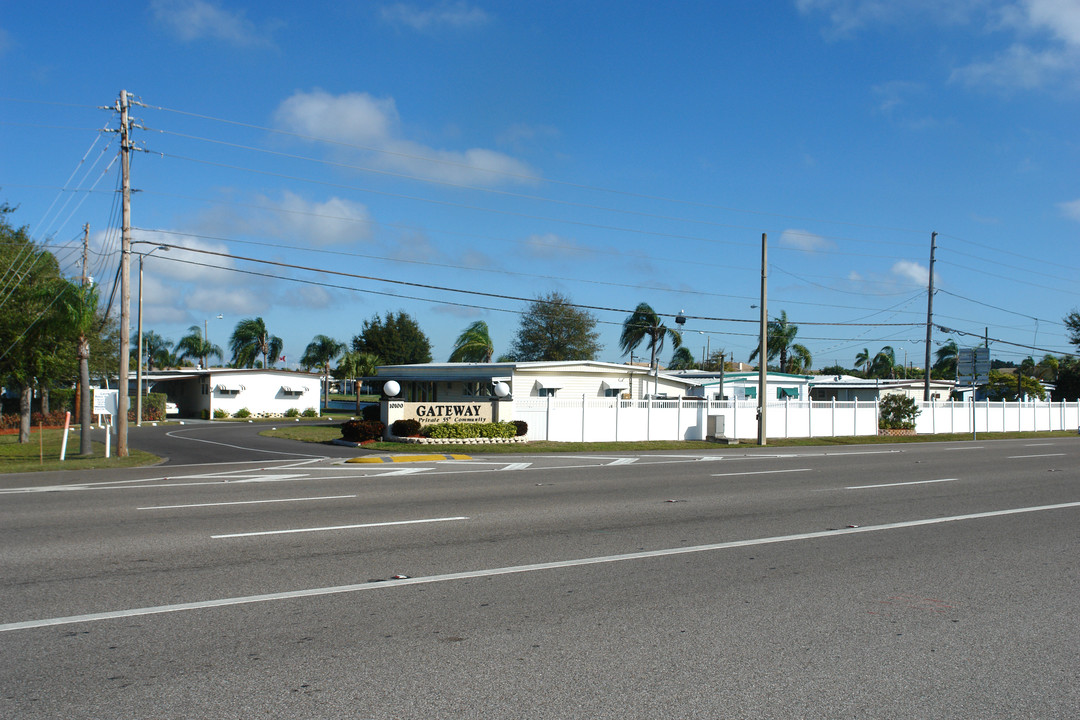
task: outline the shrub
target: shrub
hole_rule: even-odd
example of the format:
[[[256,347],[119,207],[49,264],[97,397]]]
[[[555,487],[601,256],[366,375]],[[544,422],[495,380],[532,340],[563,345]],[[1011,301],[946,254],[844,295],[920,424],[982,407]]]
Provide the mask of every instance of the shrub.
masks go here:
[[[314,408],[306,408],[302,413],[302,417],[318,417],[318,411]]]
[[[381,421],[363,420],[351,420],[341,424],[342,438],[347,441],[354,442],[362,442],[381,439],[385,430],[385,426]]]
[[[74,405],[75,389],[69,388],[54,388],[49,391],[49,400],[50,410],[70,411],[74,414]]]
[[[361,413],[362,419],[370,421],[381,421],[381,409],[379,403],[363,406]]]
[[[250,410],[245,407],[236,411],[233,415],[233,417],[241,419],[250,418],[251,414]]]
[[[287,409],[285,413],[285,417],[294,418],[300,416],[300,412],[296,407],[292,407]]]
[[[419,435],[421,431],[421,425],[419,421],[414,419],[401,419],[394,422],[391,426],[391,433],[396,436],[401,437],[407,437]]]
[[[915,419],[920,412],[914,399],[903,395],[893,394],[887,394],[879,400],[879,429],[915,429]]]
[[[230,414],[226,411],[222,409],[218,408],[213,411],[214,418],[221,419],[230,417]]]
[[[513,423],[507,422],[496,422],[494,423],[440,423],[424,427],[424,435],[433,438],[476,438],[480,437],[489,438],[510,438],[515,436],[517,429]]]
[[[526,435],[528,430],[528,424],[524,421],[516,420],[510,422],[515,426],[516,430],[515,436],[520,437]]]

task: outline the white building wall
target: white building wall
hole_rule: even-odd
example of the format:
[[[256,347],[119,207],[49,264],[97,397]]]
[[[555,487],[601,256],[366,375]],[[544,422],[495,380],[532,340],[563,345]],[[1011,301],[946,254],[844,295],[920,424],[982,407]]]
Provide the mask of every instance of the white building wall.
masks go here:
[[[255,416],[268,416],[283,415],[292,407],[301,412],[311,408],[319,412],[321,389],[318,377],[288,373],[212,373],[209,384],[211,418],[216,410],[220,410],[233,415],[242,408],[246,408]],[[238,394],[226,393],[221,390],[221,386],[242,388]],[[300,392],[286,393],[285,388]]]

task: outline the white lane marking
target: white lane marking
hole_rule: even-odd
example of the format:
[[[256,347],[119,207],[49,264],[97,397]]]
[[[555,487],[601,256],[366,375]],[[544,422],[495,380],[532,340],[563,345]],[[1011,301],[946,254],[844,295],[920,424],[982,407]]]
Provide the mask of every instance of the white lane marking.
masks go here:
[[[631,464],[637,461],[638,457],[630,457],[628,458],[620,458],[606,464],[608,466],[615,466],[622,465]]]
[[[385,477],[407,475],[429,471],[435,469],[430,467],[410,467],[406,468],[400,468],[389,470],[386,472],[368,475],[364,475],[367,477]]]
[[[955,447],[945,448],[946,451],[951,451],[974,450],[980,450],[985,449],[985,446],[966,446],[964,447]]]
[[[724,477],[746,475],[778,474],[783,473],[802,472],[811,471],[811,468],[802,468],[800,469],[790,469],[766,471],[756,471],[738,472],[718,474],[712,474],[712,477]]]
[[[647,559],[804,540],[811,540],[863,533],[884,531],[1028,513],[1080,508],[1080,501],[1062,504],[1017,508],[962,515],[906,521],[854,528],[847,528],[658,550],[522,565],[411,578],[393,579],[380,582],[335,586],[167,605],[155,606],[0,624],[0,632],[5,632],[96,621],[257,603],[390,588],[576,567],[633,560]]]
[[[154,510],[209,507],[239,505],[292,502],[314,501],[338,499],[356,498],[358,495],[352,495],[325,496],[315,497],[293,498],[258,500],[209,503],[156,506],[138,507],[137,510]]]
[[[414,520],[381,522],[347,525],[265,531],[212,535],[211,539],[220,539],[288,534],[368,528],[430,523],[465,520],[470,519],[466,516],[434,518]]]
[[[855,486],[849,486],[844,489],[850,490],[867,489],[902,486],[939,483],[956,481],[959,478],[946,478],[944,479],[918,481],[912,481]]]
[[[501,468],[495,469],[498,471],[511,471],[522,470],[530,467],[533,463],[525,462],[520,462],[516,463],[510,463]]]
[[[1067,453],[1051,453],[1047,454],[1033,454],[1029,455],[1007,456],[1007,459],[1020,459],[1031,458],[1054,457],[1065,456]]]
[[[234,479],[226,479],[226,481],[232,484],[258,483],[271,482],[281,482],[310,477],[307,473],[299,474],[262,475],[255,475],[248,477],[244,476],[240,476]]]
[[[1024,447],[1038,447],[1051,446],[1055,445],[1055,443],[1029,443],[1024,445]]]

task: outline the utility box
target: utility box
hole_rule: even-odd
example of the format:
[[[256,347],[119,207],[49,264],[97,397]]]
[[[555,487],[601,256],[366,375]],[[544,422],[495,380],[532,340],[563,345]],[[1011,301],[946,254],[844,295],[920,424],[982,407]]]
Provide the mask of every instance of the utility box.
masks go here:
[[[725,416],[721,415],[713,415],[709,414],[707,418],[706,439],[724,439],[725,421]]]

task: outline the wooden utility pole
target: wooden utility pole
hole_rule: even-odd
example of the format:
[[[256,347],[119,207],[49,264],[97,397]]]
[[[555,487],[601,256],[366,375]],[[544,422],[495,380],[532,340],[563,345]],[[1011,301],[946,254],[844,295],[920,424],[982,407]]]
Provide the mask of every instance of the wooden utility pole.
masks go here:
[[[74,416],[80,424],[80,433],[87,433],[90,423],[89,417],[91,413],[86,413],[87,421],[83,423],[82,403],[81,403],[84,380],[82,376],[82,354],[86,349],[80,344],[78,351],[80,362],[79,379],[76,385],[76,390],[74,402]],[[84,229],[81,286],[85,289],[89,281],[88,269],[89,255],[89,223],[84,223]],[[80,453],[88,453],[89,441],[80,444]]]
[[[767,378],[767,343],[768,339],[767,314],[767,235],[763,232],[762,237],[761,281],[760,314],[759,365],[758,400],[758,444],[762,446],[767,445],[766,434],[766,414],[767,404],[766,400]]]
[[[932,330],[934,284],[934,270],[937,232],[932,232],[928,279],[928,304],[926,328],[925,364],[924,379],[924,402],[928,402],[930,398]]]
[[[131,250],[130,179],[131,140],[130,135],[129,102],[127,90],[122,90],[117,105],[121,118],[122,218],[121,293],[120,346],[118,389],[118,408],[115,420],[117,437],[117,457],[125,457],[129,455],[127,439],[128,427],[130,331],[130,301],[131,297],[130,278]]]

